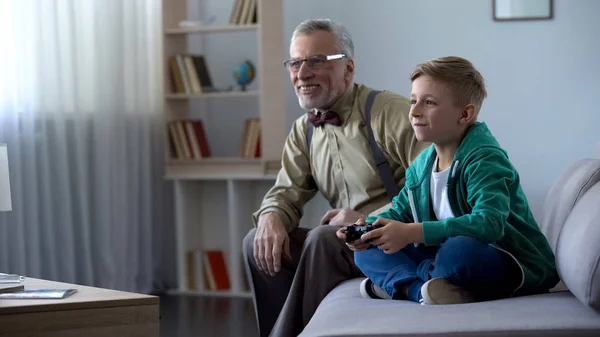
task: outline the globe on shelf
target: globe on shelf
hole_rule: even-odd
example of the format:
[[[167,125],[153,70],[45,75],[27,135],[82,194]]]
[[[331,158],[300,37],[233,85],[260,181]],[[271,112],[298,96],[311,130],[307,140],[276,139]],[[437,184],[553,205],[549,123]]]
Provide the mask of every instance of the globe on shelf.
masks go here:
[[[251,61],[248,60],[243,63],[237,66],[233,70],[233,75],[235,79],[237,84],[240,85],[242,91],[246,91],[246,86],[254,80],[255,76],[255,67]]]

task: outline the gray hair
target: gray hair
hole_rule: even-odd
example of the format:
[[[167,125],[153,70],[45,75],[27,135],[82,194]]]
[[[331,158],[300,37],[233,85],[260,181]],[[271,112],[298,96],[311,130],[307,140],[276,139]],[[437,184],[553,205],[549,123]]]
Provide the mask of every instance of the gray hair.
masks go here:
[[[299,24],[294,31],[291,40],[292,42],[299,35],[309,35],[317,31],[326,31],[334,35],[337,39],[340,52],[345,54],[349,58],[353,58],[354,50],[354,45],[350,33],[344,26],[329,19],[310,19]]]

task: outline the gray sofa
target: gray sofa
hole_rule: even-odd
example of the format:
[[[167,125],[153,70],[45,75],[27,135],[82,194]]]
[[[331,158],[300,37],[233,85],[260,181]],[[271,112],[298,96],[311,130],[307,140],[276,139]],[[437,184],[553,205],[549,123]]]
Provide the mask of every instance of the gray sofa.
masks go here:
[[[300,336],[304,337],[327,336],[549,336],[600,336],[600,197],[600,159],[586,159],[573,164],[554,184],[545,201],[540,227],[549,240],[555,254],[557,268],[562,281],[551,293],[469,304],[437,306],[425,306],[407,301],[365,299],[360,296],[359,289],[360,279],[353,279],[342,283],[332,290],[321,303],[313,317]]]

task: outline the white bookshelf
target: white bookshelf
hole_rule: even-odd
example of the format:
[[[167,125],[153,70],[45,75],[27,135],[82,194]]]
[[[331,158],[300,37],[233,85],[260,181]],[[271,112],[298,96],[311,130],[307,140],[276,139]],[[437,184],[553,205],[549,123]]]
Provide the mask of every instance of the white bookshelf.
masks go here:
[[[221,32],[244,31],[253,30],[257,30],[260,26],[257,24],[250,24],[246,25],[234,25],[212,26],[201,27],[179,28],[175,28],[165,29],[164,32],[165,35],[174,35],[195,34],[214,33]]]
[[[236,157],[228,158],[210,158],[198,160],[172,160],[168,161],[165,169],[165,178],[173,180],[226,180],[230,179],[241,180],[253,180],[257,181],[266,180],[274,180],[277,173],[277,169],[270,169],[264,166],[264,162],[259,159],[248,159]]]
[[[243,289],[242,254],[242,239],[253,226],[249,215],[258,208],[264,194],[274,184],[275,176],[252,176],[226,177],[195,179],[175,179],[175,207],[176,217],[174,227],[176,235],[177,257],[178,287],[168,292],[172,294],[206,296],[241,297],[250,297],[250,292]],[[185,256],[187,248],[202,247],[208,249],[220,247],[224,250],[227,260],[232,262],[228,263],[229,272],[232,288],[227,291],[190,290],[186,286],[186,279]],[[314,228],[322,216],[328,209],[328,203],[320,194],[304,207],[305,213],[299,226],[307,228]]]
[[[248,177],[232,178],[175,180],[175,207],[176,219],[175,223],[177,254],[178,288],[173,291],[179,294],[190,294],[240,297],[249,295],[248,290],[243,288],[244,283],[242,265],[242,241],[247,232],[252,228],[251,213],[257,209],[260,204],[262,196],[274,182],[267,177],[261,176],[256,178]],[[185,258],[188,249],[201,247],[207,249],[221,248],[225,254],[232,289],[226,291],[189,290],[186,285],[187,281]]]
[[[233,25],[219,21],[223,24],[201,27],[178,27],[181,21],[190,19],[188,1],[204,1],[200,0],[163,0],[163,54],[165,145],[165,178],[173,181],[174,186],[176,254],[178,287],[168,291],[172,294],[206,296],[251,297],[250,292],[244,288],[242,256],[242,239],[252,227],[251,214],[258,208],[265,193],[273,184],[280,165],[281,154],[287,133],[285,94],[286,83],[282,63],[284,59],[283,12],[283,0],[258,0],[258,24]],[[237,34],[255,34],[257,46],[256,79],[257,88],[250,88],[246,91],[224,91],[195,94],[173,93],[168,60],[171,55],[189,53],[192,39],[198,38],[223,39],[225,45],[229,37]],[[235,110],[227,111],[213,108],[213,103],[235,100],[245,104],[254,100],[258,107],[258,116],[261,120],[261,158],[244,158],[213,152],[211,157],[192,160],[171,158],[167,123],[172,120],[195,119],[195,101],[201,101],[211,114],[230,117],[234,120],[238,117]],[[224,252],[232,289],[225,291],[191,290],[187,288],[186,252],[195,249],[208,250],[219,249]],[[227,133],[226,125],[219,132]],[[236,0],[222,0],[230,2],[232,7]],[[208,63],[209,72],[214,70]]]
[[[185,100],[192,99],[225,98],[252,97],[256,97],[260,96],[260,90],[251,90],[249,91],[235,91],[215,92],[211,92],[199,94],[191,94],[171,93],[164,95],[168,99],[176,99]]]

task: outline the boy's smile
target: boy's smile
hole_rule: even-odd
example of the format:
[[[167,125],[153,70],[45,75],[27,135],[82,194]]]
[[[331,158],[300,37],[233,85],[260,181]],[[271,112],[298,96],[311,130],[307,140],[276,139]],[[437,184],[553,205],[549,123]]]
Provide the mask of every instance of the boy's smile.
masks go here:
[[[457,105],[457,100],[452,94],[451,90],[443,82],[438,81],[427,75],[423,75],[415,79],[412,84],[412,88],[410,98],[411,102],[410,117],[415,134],[418,140],[432,143],[440,145],[456,141],[463,129],[460,125],[460,120],[463,109]]]

